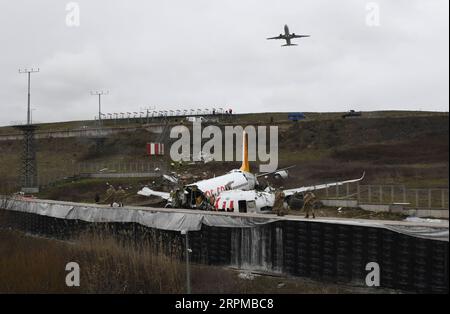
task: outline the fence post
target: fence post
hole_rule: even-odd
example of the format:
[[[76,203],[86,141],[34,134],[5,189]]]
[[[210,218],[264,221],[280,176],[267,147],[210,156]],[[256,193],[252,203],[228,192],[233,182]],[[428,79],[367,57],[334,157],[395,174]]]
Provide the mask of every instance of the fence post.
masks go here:
[[[441,191],[441,204],[443,209],[445,209],[445,191],[443,188]]]
[[[350,193],[349,190],[349,183],[347,183],[346,186],[346,197],[348,197]]]
[[[432,190],[430,189],[428,189],[428,209],[431,209],[432,208],[432,204],[431,197],[432,195],[431,194]]]
[[[336,184],[336,198],[338,198],[339,194],[339,186],[340,185]],[[337,180],[336,181],[337,183]]]
[[[382,204],[383,202],[383,187],[381,184],[379,187],[379,204]]]
[[[403,203],[406,203],[406,188],[407,187],[403,186]]]
[[[419,193],[418,189],[415,189],[416,206],[418,209],[419,205]]]
[[[360,185],[358,181],[357,183],[357,201],[359,205],[360,202]]]
[[[394,203],[395,201],[394,191],[394,187],[395,186],[391,185],[391,203]]]
[[[368,187],[368,202],[371,203],[371,185],[366,186]]]

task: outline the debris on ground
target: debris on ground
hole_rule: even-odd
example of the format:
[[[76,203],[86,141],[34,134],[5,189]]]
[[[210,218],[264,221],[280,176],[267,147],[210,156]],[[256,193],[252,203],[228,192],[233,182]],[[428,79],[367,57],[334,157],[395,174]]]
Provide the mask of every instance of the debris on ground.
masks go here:
[[[249,272],[240,272],[238,275],[239,278],[245,280],[254,280],[255,276],[255,275]]]

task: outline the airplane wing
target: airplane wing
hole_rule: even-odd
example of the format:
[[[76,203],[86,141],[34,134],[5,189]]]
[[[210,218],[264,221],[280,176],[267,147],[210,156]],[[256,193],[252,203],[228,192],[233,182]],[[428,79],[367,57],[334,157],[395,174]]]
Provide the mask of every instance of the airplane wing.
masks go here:
[[[155,191],[147,187],[144,187],[143,189],[137,192],[138,195],[149,196],[157,196],[167,200],[171,199],[170,198],[170,193],[166,192]]]
[[[267,38],[267,40],[276,39],[285,39],[283,35],[279,35],[279,36]]]
[[[299,38],[310,37],[310,35],[291,35],[291,38]]]
[[[287,170],[296,166],[297,165],[293,165],[291,166],[290,166],[283,168],[275,170],[276,171],[268,172],[254,175],[258,178],[259,177],[260,177],[275,173],[283,170]]]
[[[163,174],[163,178],[171,182],[172,183],[176,184],[178,183],[178,179],[176,177],[167,175],[165,174]]]
[[[297,192],[304,192],[323,189],[330,187],[336,186],[340,186],[349,183],[354,183],[363,180],[364,176],[365,176],[365,172],[364,171],[362,175],[360,178],[356,179],[349,180],[336,182],[329,183],[317,185],[303,187],[285,190],[282,192],[286,195],[284,196],[288,196],[292,195]]]

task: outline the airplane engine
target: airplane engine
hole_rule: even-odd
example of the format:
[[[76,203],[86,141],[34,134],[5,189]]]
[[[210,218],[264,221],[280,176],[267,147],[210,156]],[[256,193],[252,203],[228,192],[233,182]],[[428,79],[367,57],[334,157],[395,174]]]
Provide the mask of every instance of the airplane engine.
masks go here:
[[[286,170],[281,170],[279,171],[274,173],[275,180],[276,179],[287,179],[288,177],[288,171]]]
[[[293,33],[291,34],[294,36],[297,34]]]

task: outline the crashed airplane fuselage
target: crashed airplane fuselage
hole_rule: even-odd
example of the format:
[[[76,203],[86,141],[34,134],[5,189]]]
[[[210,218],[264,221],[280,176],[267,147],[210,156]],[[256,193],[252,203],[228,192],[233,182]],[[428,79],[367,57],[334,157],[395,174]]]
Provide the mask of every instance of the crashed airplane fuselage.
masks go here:
[[[137,193],[144,196],[156,196],[167,200],[166,207],[223,211],[234,212],[247,212],[254,213],[271,211],[274,205],[275,199],[275,194],[273,189],[268,188],[263,191],[256,190],[259,185],[257,178],[267,174],[256,175],[250,172],[250,168],[248,158],[248,137],[244,132],[243,141],[243,158],[241,168],[233,170],[224,175],[199,181],[191,184],[176,188],[170,192],[165,192],[155,191],[146,186]],[[364,178],[364,173],[361,178],[311,186],[306,186],[282,191],[285,197],[284,202],[288,203],[290,197],[297,193],[303,194],[309,191],[313,191],[360,181]],[[277,170],[273,173],[283,178],[287,178],[288,175],[287,168]]]

